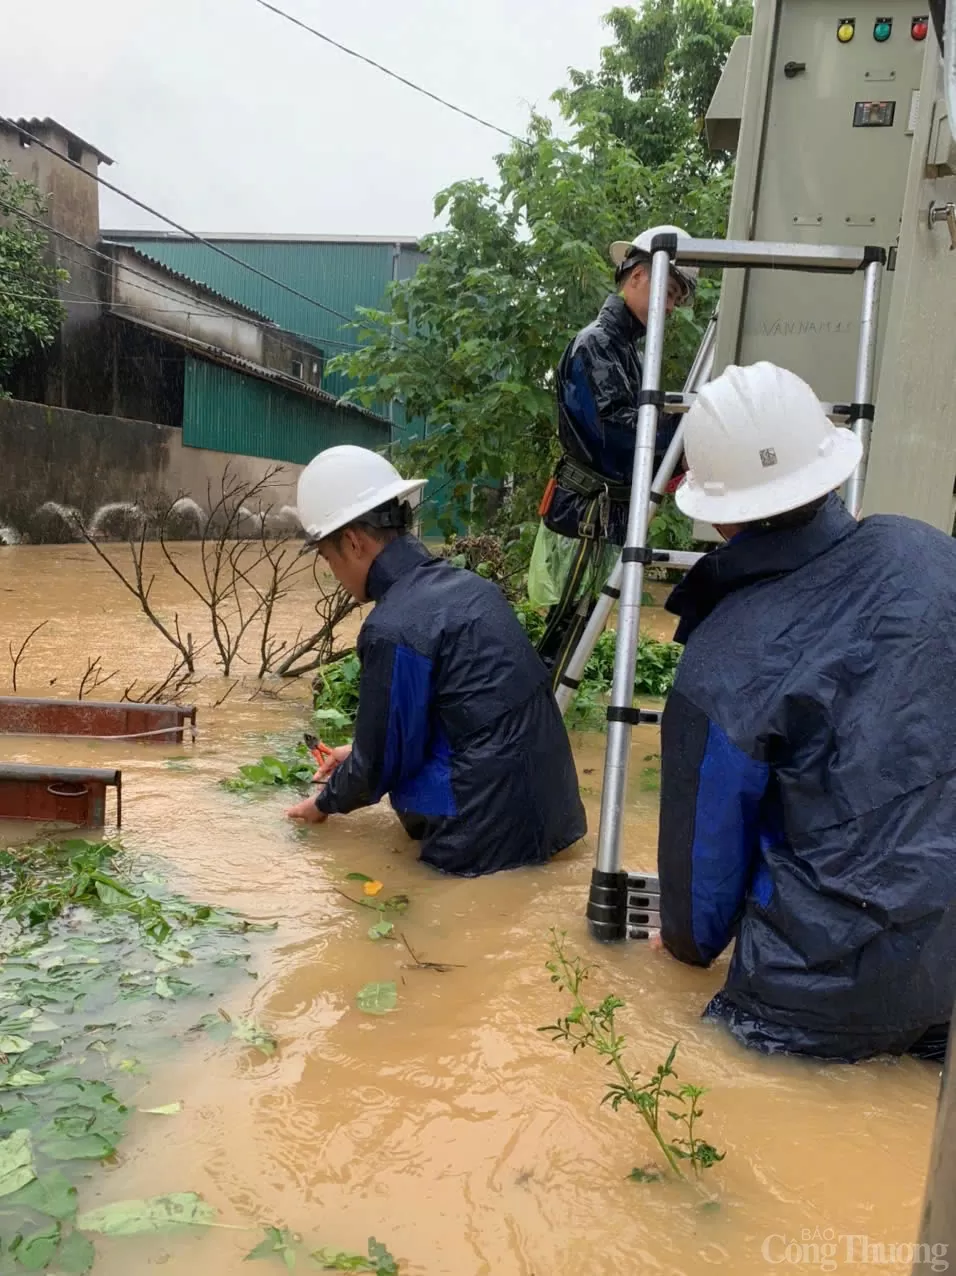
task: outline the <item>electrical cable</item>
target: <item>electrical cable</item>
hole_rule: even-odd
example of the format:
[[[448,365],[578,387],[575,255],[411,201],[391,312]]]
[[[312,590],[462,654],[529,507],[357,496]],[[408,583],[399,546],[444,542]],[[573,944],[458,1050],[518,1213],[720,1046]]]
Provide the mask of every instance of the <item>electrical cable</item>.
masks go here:
[[[265,0],[254,0],[260,6],[330,45],[380,71],[391,78],[453,111],[521,145],[528,145],[527,141],[505,129],[443,98],[420,85],[393,71],[369,57],[354,50]]]
[[[0,205],[9,213],[21,217],[42,229],[43,233],[55,235],[80,248],[85,252],[105,261],[129,274],[153,284],[158,282],[153,276],[135,267],[117,262],[115,258],[52,226],[40,219],[0,201]],[[250,314],[241,317],[275,339],[287,349],[295,350],[299,349],[281,341],[279,333],[298,337],[320,347],[324,344],[339,346],[346,349],[361,349],[357,343],[348,343],[332,338],[320,337],[271,324]],[[201,303],[215,313],[232,318],[238,317],[235,309],[228,308],[220,302],[210,301]],[[112,272],[65,255],[67,260],[94,271],[106,278],[112,278]],[[177,292],[177,284],[170,284],[166,293],[154,288],[140,287],[145,291],[169,301],[169,292]],[[179,295],[190,302],[195,298],[179,290]],[[164,263],[156,260],[155,264],[161,269],[168,270]],[[196,279],[195,284],[202,289],[208,287]],[[130,248],[127,244],[118,243],[117,247]]]
[[[0,116],[0,123],[12,128],[32,145],[36,145],[92,180],[128,201],[137,207],[229,261],[249,271],[265,281],[318,308],[350,324],[354,322],[352,318],[287,284],[184,226],[99,175],[90,171],[41,140],[10,118]]]

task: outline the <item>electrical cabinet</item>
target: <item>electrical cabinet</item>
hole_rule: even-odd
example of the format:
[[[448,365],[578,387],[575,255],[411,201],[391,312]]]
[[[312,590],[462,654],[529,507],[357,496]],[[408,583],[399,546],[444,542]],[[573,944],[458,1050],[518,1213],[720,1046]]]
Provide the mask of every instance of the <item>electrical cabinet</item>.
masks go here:
[[[877,245],[893,250],[899,233],[912,141],[918,117],[920,80],[927,43],[936,41],[924,0],[757,0],[743,87],[737,161],[728,238],[820,244]],[[852,401],[862,288],[862,278],[729,269],[724,272],[714,372],[731,363],[747,364],[765,359],[787,367],[806,379],[824,401]],[[728,73],[736,83],[716,92],[708,129],[714,141],[732,131],[726,103],[740,96],[740,57],[728,60]],[[884,278],[881,320],[890,305],[892,273]]]

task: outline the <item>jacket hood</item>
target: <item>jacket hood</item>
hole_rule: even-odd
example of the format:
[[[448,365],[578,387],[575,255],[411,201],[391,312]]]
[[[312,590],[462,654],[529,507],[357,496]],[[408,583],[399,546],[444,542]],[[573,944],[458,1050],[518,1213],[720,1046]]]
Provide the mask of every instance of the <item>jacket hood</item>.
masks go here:
[[[814,518],[803,527],[772,530],[746,529],[730,541],[710,552],[693,567],[671,593],[665,605],[667,610],[680,618],[674,641],[685,644],[695,628],[732,592],[761,581],[786,575],[803,567],[860,527],[839,498],[832,492]]]
[[[374,560],[369,570],[366,585],[366,594],[371,601],[379,601],[395,581],[417,566],[431,559],[432,555],[418,539],[409,535],[403,535],[388,543]]]

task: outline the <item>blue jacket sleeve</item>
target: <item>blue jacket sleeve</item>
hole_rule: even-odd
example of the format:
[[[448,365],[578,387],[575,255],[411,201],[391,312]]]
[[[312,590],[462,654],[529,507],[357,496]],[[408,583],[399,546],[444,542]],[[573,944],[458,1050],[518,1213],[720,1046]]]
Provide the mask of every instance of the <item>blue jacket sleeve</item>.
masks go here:
[[[636,434],[639,414],[638,397],[642,387],[640,378],[635,379],[629,372],[616,345],[597,329],[579,347],[570,360],[569,383],[566,392],[569,409],[602,433],[608,427],[616,427]],[[676,431],[679,419],[676,414],[660,413],[655,444],[655,470]]]
[[[343,813],[377,803],[385,794],[420,771],[426,757],[430,734],[432,688],[431,662],[412,649],[377,636],[359,643],[361,666],[358,707],[351,756],[336,769],[315,803],[326,814]]]
[[[606,334],[595,328],[586,340],[582,341],[572,360],[572,376],[579,384],[584,379],[588,384],[596,415],[601,424],[636,431],[638,415],[638,400],[641,384],[630,375],[619,350]]]
[[[737,923],[757,861],[759,845],[759,807],[768,782],[769,768],[733,744],[724,730],[676,690],[669,696],[662,721],[662,767],[658,859],[660,883],[661,938],[669,951],[682,962],[707,966],[727,947]]]

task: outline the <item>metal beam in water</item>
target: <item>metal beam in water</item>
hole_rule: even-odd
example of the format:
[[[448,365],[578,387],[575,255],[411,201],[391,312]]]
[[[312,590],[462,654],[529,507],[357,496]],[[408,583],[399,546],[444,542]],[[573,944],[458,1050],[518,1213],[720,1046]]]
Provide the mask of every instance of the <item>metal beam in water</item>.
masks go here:
[[[954,1009],[937,1111],[935,1134],[924,1200],[919,1239],[919,1255],[911,1268],[915,1276],[929,1270],[945,1270],[946,1256],[956,1254],[956,1009]]]
[[[14,696],[0,698],[0,734],[16,734],[111,738],[139,738],[159,744],[182,744],[186,723],[195,731],[196,707],[164,704],[141,704],[129,702],[103,702],[83,700],[38,699]]]
[[[0,764],[0,819],[59,822],[82,826],[103,826],[106,821],[106,792],[108,788],[116,788],[116,827],[122,827],[122,776],[120,770],[48,767],[40,765]]]

